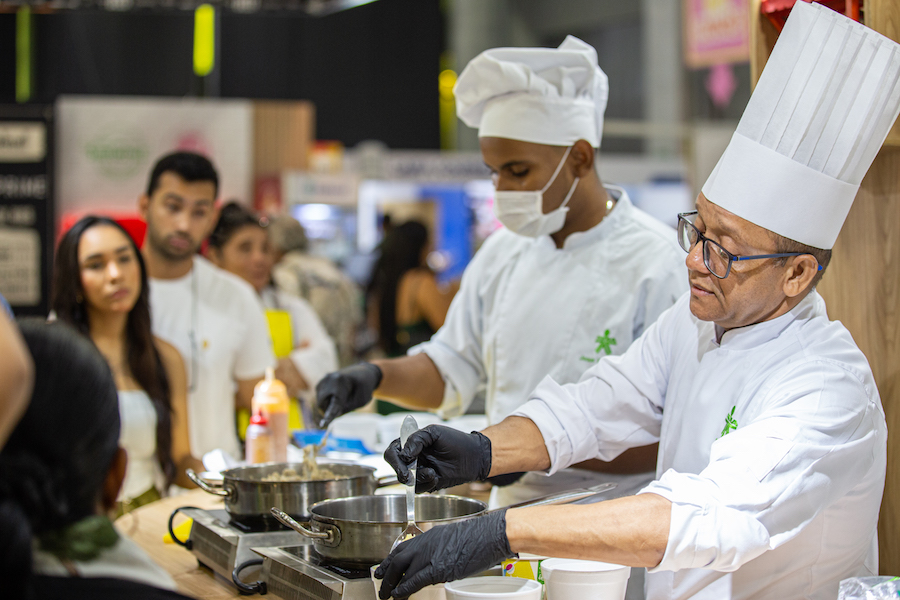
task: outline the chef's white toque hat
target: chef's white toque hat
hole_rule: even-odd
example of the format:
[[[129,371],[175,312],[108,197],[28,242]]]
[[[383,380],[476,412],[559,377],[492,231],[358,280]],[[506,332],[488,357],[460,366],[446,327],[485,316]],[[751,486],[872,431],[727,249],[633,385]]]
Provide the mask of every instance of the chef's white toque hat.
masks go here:
[[[483,52],[470,61],[459,77],[454,90],[458,116],[466,125],[479,128],[479,137],[500,137],[547,145],[570,146],[581,138],[599,149],[602,136],[603,118],[608,96],[608,81],[604,72],[599,68],[596,49],[577,38],[569,35],[559,48],[495,48]]]
[[[900,45],[840,14],[822,6],[799,1],[794,6],[746,108],[734,136],[702,189],[704,196],[717,205],[760,226],[795,241],[821,249],[832,249],[862,180],[900,111]]]

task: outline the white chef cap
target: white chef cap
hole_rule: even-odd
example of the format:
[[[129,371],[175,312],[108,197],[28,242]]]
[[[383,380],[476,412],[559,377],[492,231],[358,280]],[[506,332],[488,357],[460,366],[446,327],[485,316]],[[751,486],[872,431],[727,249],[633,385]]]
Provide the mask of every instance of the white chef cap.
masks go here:
[[[458,116],[466,125],[479,128],[479,137],[499,137],[549,145],[568,146],[583,138],[596,148],[600,147],[603,125],[603,118],[608,96],[608,81],[604,72],[599,68],[596,49],[577,38],[569,35],[559,48],[495,48],[483,52],[470,61],[459,77],[454,90]]]
[[[702,190],[707,199],[730,212],[789,239],[821,249],[832,249],[862,180],[900,111],[900,45],[827,7],[797,1],[774,48],[733,137]]]

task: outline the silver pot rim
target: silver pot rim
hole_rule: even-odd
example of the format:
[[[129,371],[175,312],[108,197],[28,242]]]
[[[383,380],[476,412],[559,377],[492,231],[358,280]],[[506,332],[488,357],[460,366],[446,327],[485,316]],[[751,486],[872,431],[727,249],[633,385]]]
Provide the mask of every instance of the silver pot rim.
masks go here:
[[[244,477],[238,474],[253,471],[263,471],[273,467],[280,467],[281,470],[294,466],[302,467],[303,463],[293,462],[275,462],[263,463],[232,468],[221,472],[224,483],[235,482],[265,485],[270,484],[276,485],[285,484],[299,484],[303,483],[312,484],[343,480],[348,480],[360,477],[374,477],[375,467],[340,462],[320,461],[318,464],[326,468],[337,467],[351,469],[358,472],[352,475],[343,476],[327,479],[309,479],[290,481],[263,481],[259,479]]]
[[[333,505],[359,498],[377,497],[382,498],[401,498],[405,500],[405,495],[401,494],[372,494],[374,495],[354,496],[328,499],[317,502],[308,507],[311,527],[316,523],[325,523],[338,527],[342,524],[387,525],[395,525],[404,526],[408,523],[405,519],[394,521],[372,520],[365,520],[334,517],[318,514],[315,508],[329,505]],[[439,519],[417,520],[417,523],[439,524],[477,516],[487,510],[487,503],[476,499],[457,495],[422,495],[422,497],[464,501],[468,503],[476,503],[481,506],[480,510],[464,515],[458,515]]]

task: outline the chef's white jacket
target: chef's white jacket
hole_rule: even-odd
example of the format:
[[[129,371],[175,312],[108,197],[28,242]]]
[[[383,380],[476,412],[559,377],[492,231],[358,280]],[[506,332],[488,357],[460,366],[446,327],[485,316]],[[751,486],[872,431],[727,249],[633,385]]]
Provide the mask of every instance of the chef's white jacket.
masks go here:
[[[461,284],[440,330],[427,342],[410,349],[410,354],[426,353],[440,371],[446,387],[440,413],[447,418],[463,414],[478,393],[483,392],[489,423],[499,422],[527,400],[528,395],[546,374],[561,382],[574,382],[608,350],[613,354],[620,354],[666,309],[688,288],[684,252],[677,245],[675,231],[636,208],[621,188],[608,187],[609,194],[618,201],[606,217],[591,230],[570,235],[559,250],[550,237],[528,238],[501,228],[486,240],[464,272]]]
[[[618,201],[597,227],[568,236],[560,250],[549,236],[530,238],[502,229],[489,236],[467,268],[442,328],[427,342],[413,348],[410,353],[426,352],[444,378],[445,391],[440,413],[447,418],[464,413],[478,393],[485,394],[485,411],[491,424],[499,422],[527,400],[528,395],[546,374],[563,383],[574,382],[605,353],[620,354],[688,288],[684,251],[677,246],[675,231],[635,207],[623,189],[608,185],[607,192]],[[490,507],[503,506],[565,490],[614,481],[619,486],[612,492],[588,501],[634,494],[652,480],[653,472],[622,475],[571,469],[549,478],[528,474],[517,484],[492,489]]]
[[[560,385],[547,377],[532,393],[532,400],[514,414],[530,418],[541,431],[552,461],[551,473],[572,463],[594,457],[609,460],[626,448],[660,441],[657,479],[641,493],[657,493],[673,502],[667,548],[660,564],[647,572],[648,599],[803,598],[836,599],[840,579],[877,573],[876,525],[884,485],[887,435],[883,410],[869,365],[843,325],[827,319],[824,300],[814,291],[790,312],[773,320],[725,332],[718,343],[715,324],[696,319],[689,310],[689,295],[685,295],[621,356],[603,360],[584,374],[578,384]]]

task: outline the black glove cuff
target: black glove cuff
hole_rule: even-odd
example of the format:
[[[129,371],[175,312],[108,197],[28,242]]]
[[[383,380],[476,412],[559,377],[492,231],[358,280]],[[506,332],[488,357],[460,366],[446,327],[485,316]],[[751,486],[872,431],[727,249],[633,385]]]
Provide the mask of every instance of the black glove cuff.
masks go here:
[[[378,388],[383,378],[383,371],[376,365],[372,363],[364,362],[359,365],[364,367],[371,372],[374,378],[374,383],[373,390]]]
[[[488,437],[479,432],[471,432],[471,435],[474,435],[479,444],[482,461],[481,469],[477,478],[478,481],[483,481],[487,480],[491,470],[492,463],[491,442]]]
[[[493,521],[490,524],[489,534],[485,539],[494,540],[496,544],[495,551],[495,565],[515,555],[511,549],[506,531],[506,517],[507,509],[505,508],[491,513],[487,516]]]
[[[526,472],[512,472],[514,473],[502,474],[487,478],[486,481],[497,487],[504,487],[516,483],[524,476]]]

